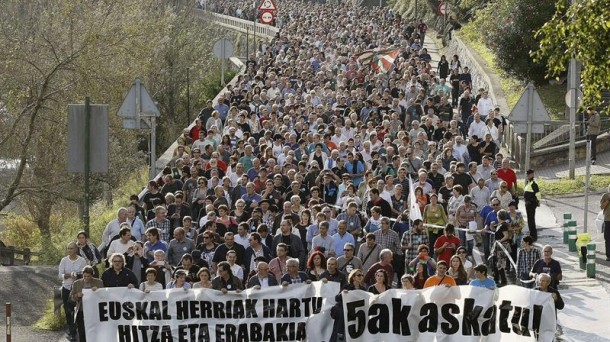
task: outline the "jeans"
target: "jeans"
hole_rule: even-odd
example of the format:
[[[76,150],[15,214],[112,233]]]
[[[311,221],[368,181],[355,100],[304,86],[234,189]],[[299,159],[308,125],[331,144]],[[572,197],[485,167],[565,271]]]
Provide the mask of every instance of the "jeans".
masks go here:
[[[70,336],[76,338],[76,326],[74,320],[74,308],[75,310],[74,304],[70,299],[70,292],[71,291],[62,286],[62,298],[64,309],[65,314],[68,327]]]

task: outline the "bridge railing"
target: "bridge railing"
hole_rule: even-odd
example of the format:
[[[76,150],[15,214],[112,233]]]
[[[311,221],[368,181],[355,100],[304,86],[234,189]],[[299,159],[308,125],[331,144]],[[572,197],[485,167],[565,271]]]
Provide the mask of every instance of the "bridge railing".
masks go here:
[[[256,32],[257,36],[263,37],[271,39],[279,32],[279,28],[272,26],[258,23],[234,17],[211,12],[200,9],[194,9],[195,13],[202,19],[213,20],[217,25],[245,33],[251,33]]]

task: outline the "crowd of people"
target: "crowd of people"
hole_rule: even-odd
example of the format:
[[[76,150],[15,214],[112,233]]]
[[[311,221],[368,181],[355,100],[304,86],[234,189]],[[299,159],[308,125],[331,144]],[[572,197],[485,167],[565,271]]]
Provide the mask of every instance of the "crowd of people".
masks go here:
[[[184,129],[170,164],[159,179],[149,181],[145,197],[132,196],[127,206],[118,210],[116,218],[107,224],[98,247],[81,231],[59,266],[70,338],[84,340],[79,302],[83,288],[131,286],[146,291],[171,288],[207,288],[228,291],[322,281],[338,281],[344,290],[364,289],[377,294],[392,288],[415,289],[441,285],[451,286],[471,284],[492,289],[509,283],[513,274],[517,284],[534,288],[533,279],[547,273],[551,281],[542,289],[556,294],[556,301],[562,300],[555,288],[561,279],[561,267],[552,257],[552,247],[545,246],[543,255],[533,245],[537,238],[534,219],[539,190],[532,170],[528,170],[524,196],[529,226],[518,208],[517,177],[508,157],[499,153],[506,121],[483,88],[474,90],[470,74],[457,55],[431,66],[431,57],[423,46],[426,24],[416,24],[385,8],[356,8],[346,5],[316,5],[286,0],[278,14],[284,24],[279,34],[269,43],[261,43],[255,56],[248,59],[246,72],[215,102],[208,100],[192,128]],[[374,48],[393,48],[401,50],[390,71],[383,73],[354,56]],[[474,266],[473,249],[482,244],[487,263]],[[247,5],[243,2],[227,2],[227,13]],[[336,321],[333,338],[340,338],[342,318]],[[340,304],[333,312],[336,317],[342,317]]]

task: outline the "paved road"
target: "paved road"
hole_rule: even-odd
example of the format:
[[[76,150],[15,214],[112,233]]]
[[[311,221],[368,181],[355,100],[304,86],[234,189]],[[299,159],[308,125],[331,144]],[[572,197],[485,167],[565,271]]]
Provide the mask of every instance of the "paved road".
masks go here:
[[[48,342],[65,341],[64,332],[43,331],[31,327],[43,314],[47,300],[52,297],[52,287],[58,285],[57,268],[53,266],[16,266],[12,267],[0,266],[0,319],[2,323],[0,327],[0,340],[4,342],[5,328],[5,303],[10,302],[12,306],[12,342]]]

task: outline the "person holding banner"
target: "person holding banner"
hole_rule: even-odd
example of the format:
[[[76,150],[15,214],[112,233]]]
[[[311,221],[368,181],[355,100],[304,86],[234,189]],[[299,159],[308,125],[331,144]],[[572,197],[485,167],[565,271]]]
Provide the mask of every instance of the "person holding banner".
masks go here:
[[[266,261],[258,261],[256,265],[256,274],[249,279],[247,284],[247,288],[252,288],[257,289],[264,288],[272,286],[277,286],[278,284],[276,278],[269,272],[270,268]]]
[[[488,276],[488,267],[484,264],[480,264],[474,267],[475,279],[471,280],[469,285],[477,287],[483,287],[492,290],[496,289],[496,284],[494,280]]]
[[[551,286],[552,282],[552,279],[550,275],[545,273],[540,273],[538,276],[538,281],[539,286],[534,289],[539,291],[551,293],[551,295],[555,303],[555,312],[557,315],[557,310],[561,310],[564,308],[565,304],[559,292],[555,287]]]
[[[199,288],[212,288],[211,280],[212,278],[209,268],[204,267],[199,270],[197,274],[197,279],[198,277],[199,281],[194,283],[193,286],[194,289]]]
[[[368,292],[372,293],[377,295],[382,293],[391,288],[391,284],[389,279],[389,275],[385,271],[384,269],[378,269],[375,273],[375,282],[368,287]]]
[[[447,274],[448,267],[445,261],[442,260],[437,263],[437,271],[436,275],[431,276],[425,281],[424,288],[435,286],[443,286],[450,287],[457,286],[454,278]]]
[[[221,261],[218,265],[217,270],[218,274],[212,281],[212,288],[221,292],[226,293],[229,291],[235,291],[239,293],[244,288],[240,279],[233,275],[230,264],[226,261]]]
[[[77,280],[73,283],[70,295],[71,300],[75,303],[76,319],[75,319],[79,342],[86,342],[86,336],[85,331],[83,310],[82,305],[83,289],[90,289],[94,291],[100,288],[104,287],[102,280],[94,277],[94,268],[91,266],[85,266],[82,270],[83,278]]]
[[[308,275],[305,272],[299,271],[299,259],[291,258],[286,261],[287,273],[282,276],[281,281],[282,286],[287,286],[291,284],[298,284],[305,283],[310,284],[311,282]]]
[[[135,274],[129,269],[125,267],[125,258],[123,254],[115,253],[109,259],[111,262],[111,267],[104,271],[101,278],[103,282],[105,287],[125,287],[132,288],[136,287],[138,283]]]

